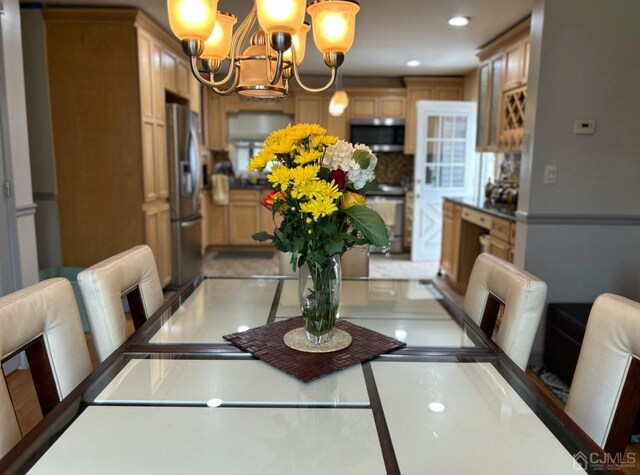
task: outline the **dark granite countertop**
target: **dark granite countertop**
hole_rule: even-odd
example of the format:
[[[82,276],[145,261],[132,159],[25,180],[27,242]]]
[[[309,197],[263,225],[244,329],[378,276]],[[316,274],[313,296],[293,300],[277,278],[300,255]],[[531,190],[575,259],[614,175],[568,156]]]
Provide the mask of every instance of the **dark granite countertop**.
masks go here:
[[[445,200],[449,201],[469,207],[479,211],[483,212],[514,222],[516,221],[515,215],[516,211],[516,206],[504,203],[498,203],[492,204],[489,200],[481,199],[450,197],[446,197]]]

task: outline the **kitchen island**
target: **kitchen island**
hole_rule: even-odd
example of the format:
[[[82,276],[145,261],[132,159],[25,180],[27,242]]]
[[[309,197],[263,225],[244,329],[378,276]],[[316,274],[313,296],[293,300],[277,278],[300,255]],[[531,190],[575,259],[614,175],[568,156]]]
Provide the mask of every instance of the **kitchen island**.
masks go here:
[[[448,282],[457,290],[464,293],[466,289],[474,262],[481,252],[487,252],[513,263],[515,248],[516,227],[515,216],[516,206],[502,203],[492,203],[487,200],[480,200],[464,198],[445,198],[443,205],[443,222],[442,245],[440,268]],[[486,243],[484,250],[480,240]]]

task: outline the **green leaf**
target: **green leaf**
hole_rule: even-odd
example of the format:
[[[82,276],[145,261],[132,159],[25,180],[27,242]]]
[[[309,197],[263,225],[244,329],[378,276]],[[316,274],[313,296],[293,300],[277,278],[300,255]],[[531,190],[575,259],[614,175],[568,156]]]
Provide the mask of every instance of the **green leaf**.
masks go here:
[[[252,238],[257,241],[262,242],[275,239],[274,238],[274,236],[264,231],[260,232],[259,232],[252,235]]]
[[[385,247],[389,246],[389,240],[388,231],[381,217],[374,211],[363,205],[356,205],[344,210],[344,213],[350,217],[353,223],[371,245],[378,247]]]
[[[378,184],[376,180],[372,180],[371,182],[367,183],[364,187],[357,191],[360,193],[365,193],[371,191],[377,190],[378,188]]]
[[[353,154],[353,159],[359,164],[362,169],[367,169],[370,165],[372,154],[364,150],[355,150]]]
[[[344,250],[345,244],[345,240],[339,237],[334,237],[328,241],[325,245],[325,249],[328,256],[332,256],[337,254],[341,254]]]
[[[331,181],[330,174],[331,176],[331,170],[325,167],[321,167],[320,170],[317,175],[319,179],[329,182]]]

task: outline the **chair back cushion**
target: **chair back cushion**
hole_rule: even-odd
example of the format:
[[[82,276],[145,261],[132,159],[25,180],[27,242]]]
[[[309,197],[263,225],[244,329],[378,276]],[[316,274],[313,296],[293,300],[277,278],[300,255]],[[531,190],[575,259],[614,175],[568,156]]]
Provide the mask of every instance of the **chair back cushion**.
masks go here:
[[[568,415],[598,444],[604,448],[607,441],[624,383],[633,357],[640,354],[640,304],[614,294],[603,294],[597,298],[592,308],[565,410]]]
[[[103,361],[127,339],[126,320],[122,300],[122,294],[138,286],[147,318],[151,315],[162,305],[164,298],[154,257],[150,247],[141,245],[107,259],[81,272],[77,277],[84,301],[93,338],[99,360]]]
[[[91,372],[92,368],[79,313],[71,284],[67,279],[57,278],[47,280],[0,298],[0,354],[3,359],[39,337],[43,339],[59,398],[64,398]],[[2,380],[0,384],[0,458],[4,455],[22,438],[6,383]],[[4,379],[4,374],[0,370],[0,378]]]
[[[464,301],[464,311],[480,326],[490,295],[496,296],[504,305],[503,316],[495,338],[496,343],[522,370],[526,367],[545,303],[547,288],[546,284],[534,276],[497,257],[486,253],[478,256],[472,271]]]

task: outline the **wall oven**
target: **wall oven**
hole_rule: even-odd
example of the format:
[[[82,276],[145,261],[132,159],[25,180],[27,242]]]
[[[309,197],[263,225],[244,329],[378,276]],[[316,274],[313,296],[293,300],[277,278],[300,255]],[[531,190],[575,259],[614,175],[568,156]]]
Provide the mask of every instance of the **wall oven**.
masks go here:
[[[370,119],[352,120],[350,124],[350,141],[353,143],[360,143],[369,146],[373,152],[389,152],[402,151],[404,147],[405,124],[404,120],[394,119],[375,118],[377,119]]]

